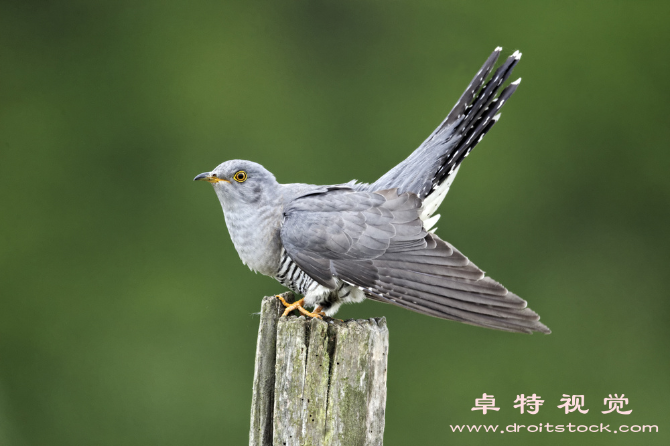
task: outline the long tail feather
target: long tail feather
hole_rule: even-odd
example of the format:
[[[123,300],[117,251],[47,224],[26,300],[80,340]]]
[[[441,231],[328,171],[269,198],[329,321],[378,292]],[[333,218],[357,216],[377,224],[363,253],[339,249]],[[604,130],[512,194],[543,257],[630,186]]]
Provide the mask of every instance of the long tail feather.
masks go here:
[[[425,220],[431,216],[444,198],[462,161],[482,139],[500,117],[500,110],[518,87],[520,79],[509,85],[496,97],[501,87],[509,77],[522,55],[517,51],[507,58],[486,83],[485,83],[503,48],[497,47],[475,76],[447,117],[425,141],[405,160],[392,169],[375,182],[364,188],[373,191],[398,187],[399,193],[412,192],[424,200],[424,210],[420,216]]]

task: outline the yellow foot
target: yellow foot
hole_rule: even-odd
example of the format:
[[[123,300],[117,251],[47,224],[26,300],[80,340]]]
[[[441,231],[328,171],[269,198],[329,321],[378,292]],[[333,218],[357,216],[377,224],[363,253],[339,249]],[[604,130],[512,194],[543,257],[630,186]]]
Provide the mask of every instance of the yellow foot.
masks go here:
[[[291,304],[285,301],[283,297],[279,295],[275,295],[282,303],[286,308],[282,315],[282,317],[286,316],[292,311],[297,309],[300,313],[306,316],[314,318],[322,319],[322,316],[316,310],[313,314],[307,310],[302,306],[304,302],[304,298],[297,301]]]

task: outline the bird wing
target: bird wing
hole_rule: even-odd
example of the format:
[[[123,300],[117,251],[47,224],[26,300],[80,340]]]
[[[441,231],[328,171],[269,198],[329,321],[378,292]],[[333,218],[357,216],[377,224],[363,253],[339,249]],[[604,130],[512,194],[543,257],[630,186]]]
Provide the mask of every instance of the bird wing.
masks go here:
[[[428,219],[442,202],[463,160],[496,122],[500,116],[499,111],[516,89],[520,80],[509,85],[496,97],[497,92],[510,75],[521,57],[518,51],[511,55],[495,72],[489,81],[484,85],[503,48],[497,47],[477,73],[447,117],[423,143],[406,159],[388,172],[366,189],[371,191],[397,188],[401,192],[411,192],[416,194],[423,200],[422,219]]]
[[[422,203],[419,197],[412,193],[398,193],[397,189],[368,192],[340,188],[299,198],[287,205],[280,234],[284,248],[293,261],[307,274],[323,286],[334,289],[340,280],[360,288],[372,299],[400,306],[424,314],[507,331],[526,332],[539,331],[548,333],[549,329],[539,322],[539,316],[527,307],[525,301],[485,275],[482,271],[451,245],[425,230],[419,215]]]

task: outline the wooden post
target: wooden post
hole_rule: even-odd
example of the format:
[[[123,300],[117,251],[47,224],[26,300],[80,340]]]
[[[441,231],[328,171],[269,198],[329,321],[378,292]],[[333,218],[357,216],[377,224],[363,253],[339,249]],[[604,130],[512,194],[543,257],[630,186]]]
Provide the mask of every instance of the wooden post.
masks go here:
[[[279,318],[285,307],[273,296],[263,298],[256,356],[251,413],[250,446],[257,446],[374,446],[381,446],[383,442],[388,346],[388,331],[385,318],[346,321],[310,319],[293,316]],[[294,300],[293,292],[282,295],[289,303]]]

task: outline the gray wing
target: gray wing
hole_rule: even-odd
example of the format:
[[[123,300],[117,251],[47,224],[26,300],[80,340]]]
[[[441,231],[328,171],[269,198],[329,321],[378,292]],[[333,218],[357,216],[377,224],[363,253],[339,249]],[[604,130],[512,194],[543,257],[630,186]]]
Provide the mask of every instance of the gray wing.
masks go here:
[[[368,187],[369,191],[398,188],[400,192],[413,192],[423,200],[441,187],[445,183],[449,184],[462,161],[497,121],[500,109],[518,87],[518,81],[509,85],[496,97],[498,90],[510,75],[521,56],[518,51],[508,58],[496,71],[488,82],[483,84],[495,64],[502,49],[498,47],[489,57],[446,118],[428,138],[406,159]]]
[[[415,194],[408,193],[398,194],[396,189],[374,192],[362,192],[344,189],[340,189],[298,198],[285,209],[285,220],[281,229],[281,240],[289,256],[307,274],[322,285],[334,289],[338,279],[361,288],[372,299],[397,305],[423,314],[501,330],[529,333],[533,331],[550,332],[539,320],[539,316],[527,307],[525,301],[488,277],[455,248],[435,235],[425,231],[419,215],[422,202]]]

